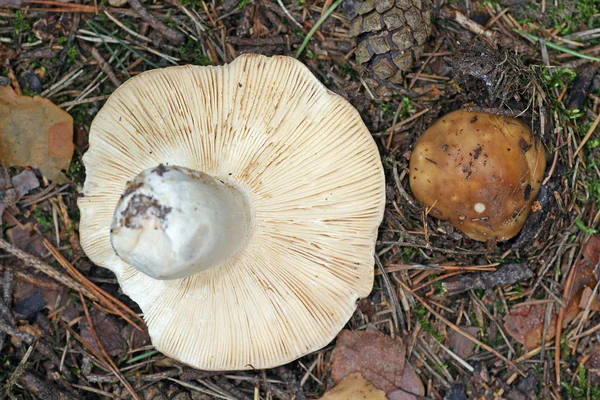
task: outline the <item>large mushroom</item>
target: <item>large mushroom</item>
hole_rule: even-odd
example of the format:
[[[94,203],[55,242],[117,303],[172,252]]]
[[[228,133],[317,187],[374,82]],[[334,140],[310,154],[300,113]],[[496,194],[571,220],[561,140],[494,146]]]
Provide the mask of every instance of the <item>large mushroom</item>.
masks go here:
[[[413,149],[410,160],[410,187],[416,199],[429,208],[431,215],[443,220],[447,220],[470,237],[479,241],[495,240],[504,241],[514,237],[522,228],[540,189],[546,163],[545,151],[539,139],[535,138],[527,125],[515,118],[461,109],[450,113],[436,121],[418,140]]]
[[[79,205],[81,212],[81,245],[92,261],[115,272],[123,291],[141,307],[154,346],[163,353],[192,366],[207,370],[267,368],[283,364],[327,345],[351,317],[358,299],[367,295],[372,289],[374,246],[384,207],[384,175],[377,147],[356,110],[341,97],[327,90],[301,63],[291,58],[243,55],[224,67],[179,66],[145,72],[130,80],[114,92],[93,121],[85,163],[87,176]]]

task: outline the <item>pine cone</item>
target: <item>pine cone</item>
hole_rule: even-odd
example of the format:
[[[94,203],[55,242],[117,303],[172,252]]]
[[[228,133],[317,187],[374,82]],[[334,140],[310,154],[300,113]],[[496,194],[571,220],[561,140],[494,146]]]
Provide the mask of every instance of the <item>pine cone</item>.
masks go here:
[[[381,85],[386,83],[397,84],[402,82],[402,75],[412,67],[414,62],[422,55],[425,43],[431,32],[431,0],[357,0],[355,5],[356,15],[353,19],[349,35],[356,38],[356,48],[355,53],[356,61],[368,72],[375,76]]]

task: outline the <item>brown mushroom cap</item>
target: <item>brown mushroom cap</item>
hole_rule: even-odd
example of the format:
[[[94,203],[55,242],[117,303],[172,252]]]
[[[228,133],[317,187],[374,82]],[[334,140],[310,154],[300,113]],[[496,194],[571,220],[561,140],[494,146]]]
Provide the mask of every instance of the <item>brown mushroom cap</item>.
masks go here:
[[[491,239],[502,241],[512,238],[521,230],[540,188],[546,164],[545,152],[541,143],[524,123],[515,118],[464,110],[459,110],[448,114],[437,121],[420,137],[415,146],[410,159],[410,187],[416,199],[431,209],[431,215],[449,222],[475,240],[484,241]]]

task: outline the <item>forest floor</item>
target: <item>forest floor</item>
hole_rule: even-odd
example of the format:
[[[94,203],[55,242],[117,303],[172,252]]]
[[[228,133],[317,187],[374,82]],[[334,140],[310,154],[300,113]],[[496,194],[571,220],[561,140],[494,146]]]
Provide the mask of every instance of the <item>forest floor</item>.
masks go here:
[[[66,165],[55,160],[33,169],[7,164],[0,175],[0,205],[3,210],[0,249],[0,399],[318,399],[334,386],[332,371],[342,358],[359,358],[354,369],[365,377],[378,368],[376,361],[397,348],[421,383],[398,383],[403,374],[375,373],[394,388],[384,390],[390,399],[409,398],[403,390],[434,399],[600,399],[600,322],[596,268],[600,252],[600,138],[597,127],[600,120],[600,2],[593,0],[484,0],[436,1],[432,9],[433,29],[423,54],[391,98],[378,98],[368,89],[353,56],[353,39],[348,36],[354,6],[351,0],[222,0],[156,0],[142,4],[137,0],[0,0],[0,85],[11,86],[18,95],[44,97],[73,116],[75,151]],[[129,78],[149,69],[185,64],[221,65],[244,53],[297,56],[330,90],[343,96],[358,109],[380,149],[387,180],[387,204],[377,246],[374,291],[362,301],[345,330],[381,332],[386,336],[368,336],[370,357],[333,343],[321,350],[275,369],[237,372],[197,371],[154,351],[135,303],[122,293],[113,273],[90,262],[79,245],[77,198],[86,177],[81,158],[87,148],[91,121],[113,91]],[[536,208],[517,237],[501,243],[473,241],[447,222],[433,218],[414,198],[408,183],[408,162],[414,141],[439,117],[462,106],[519,117],[533,129],[547,151],[548,163]],[[36,130],[21,137],[20,146],[35,147]],[[65,175],[51,175],[63,165]],[[68,148],[67,141],[53,145]]]

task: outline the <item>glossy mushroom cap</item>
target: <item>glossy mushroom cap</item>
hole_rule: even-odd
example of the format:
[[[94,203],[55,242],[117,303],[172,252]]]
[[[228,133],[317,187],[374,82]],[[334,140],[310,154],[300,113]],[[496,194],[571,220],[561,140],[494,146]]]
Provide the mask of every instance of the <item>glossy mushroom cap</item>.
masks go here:
[[[543,146],[524,123],[514,118],[459,109],[446,115],[434,123],[418,140],[411,155],[410,164],[410,187],[416,199],[424,205],[431,208],[430,215],[447,221],[470,237],[479,241],[495,240],[502,241],[512,238],[521,230],[539,191],[546,164],[546,158]]]
[[[287,363],[329,344],[352,316],[359,298],[369,295],[373,282],[373,260],[378,227],[382,220],[385,201],[384,175],[377,146],[357,111],[344,99],[326,89],[303,64],[293,58],[242,55],[228,65],[215,67],[179,66],[145,72],[124,83],[111,96],[91,124],[89,150],[83,157],[87,174],[82,197],[78,201],[81,212],[81,245],[92,261],[115,272],[123,291],[140,305],[155,349],[184,363],[203,370],[230,370],[270,368]],[[135,195],[156,199],[155,207],[136,209]],[[206,252],[202,249],[204,237],[214,244]],[[220,226],[211,236],[201,227]],[[164,176],[154,170],[162,164],[169,172]],[[234,206],[238,194],[246,205]]]

